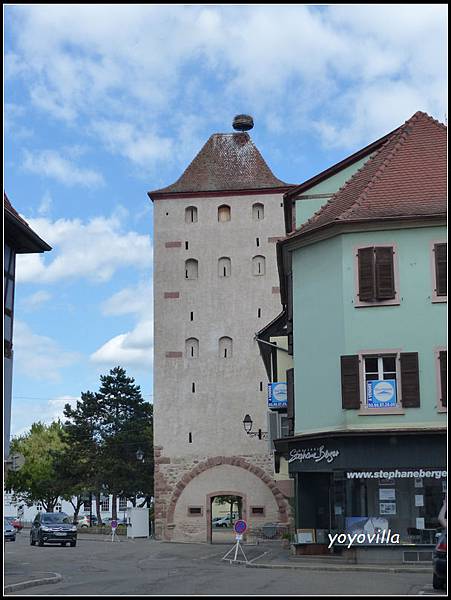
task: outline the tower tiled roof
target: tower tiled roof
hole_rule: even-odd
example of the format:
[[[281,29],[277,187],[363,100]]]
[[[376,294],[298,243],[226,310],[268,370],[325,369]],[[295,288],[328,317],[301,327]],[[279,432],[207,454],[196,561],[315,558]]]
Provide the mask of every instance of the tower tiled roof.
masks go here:
[[[384,145],[349,179],[313,217],[287,237],[300,235],[330,224],[376,219],[439,215],[446,215],[447,181],[447,128],[423,112],[417,112],[388,138]]]
[[[288,187],[286,183],[275,177],[247,133],[213,134],[177,181],[171,185],[148,193],[151,197],[157,194],[168,194],[206,192],[215,192],[241,190],[248,190]]]

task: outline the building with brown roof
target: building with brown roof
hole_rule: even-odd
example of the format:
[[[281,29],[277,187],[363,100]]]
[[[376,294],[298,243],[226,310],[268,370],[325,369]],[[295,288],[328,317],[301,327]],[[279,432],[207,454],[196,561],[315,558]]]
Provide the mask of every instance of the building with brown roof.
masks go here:
[[[291,436],[275,441],[279,461],[288,461],[290,474],[295,480],[297,529],[312,531],[312,538],[323,548],[329,544],[329,535],[361,533],[362,544],[351,549],[358,557],[370,547],[375,533],[388,529],[399,534],[398,545],[389,547],[391,560],[415,560],[429,559],[438,523],[437,518],[446,490],[447,347],[446,324],[447,296],[447,127],[419,111],[395,131],[285,194],[285,213],[288,236],[277,245],[282,302],[287,315],[288,346],[293,356],[294,371],[289,374],[288,416],[291,420]],[[335,543],[337,552],[343,552],[346,544]],[[412,544],[426,545],[416,549]]]
[[[292,188],[274,176],[248,134],[242,133],[213,134],[179,179],[173,185],[148,193],[154,204],[154,432],[155,456],[155,530],[157,538],[175,541],[211,541],[220,530],[233,541],[231,529],[215,529],[212,525],[216,497],[230,496],[238,499],[240,516],[248,520],[250,529],[257,530],[266,522],[288,523],[289,507],[286,495],[290,492],[274,480],[273,462],[267,439],[267,392],[264,368],[259,358],[255,335],[265,320],[272,320],[281,310],[274,244],[283,236],[283,193]],[[253,421],[252,428],[242,426],[247,414]]]

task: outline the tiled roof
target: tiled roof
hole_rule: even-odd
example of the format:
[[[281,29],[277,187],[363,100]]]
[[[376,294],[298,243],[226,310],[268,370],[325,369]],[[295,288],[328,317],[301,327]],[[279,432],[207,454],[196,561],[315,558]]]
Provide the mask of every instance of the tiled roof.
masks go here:
[[[155,194],[170,194],[194,192],[209,192],[274,188],[286,187],[288,185],[274,176],[258,150],[247,133],[233,133],[231,134],[216,134],[212,135],[179,179],[172,185],[148,193],[151,197]]]
[[[349,179],[313,217],[287,237],[300,235],[330,224],[386,218],[396,218],[437,215],[446,215],[447,181],[447,127],[422,112],[417,112],[388,138],[384,145]]]
[[[4,191],[4,209],[5,223],[4,232],[6,238],[10,238],[8,243],[12,242],[15,248],[18,253],[35,252],[41,252],[51,250],[50,246],[36,234],[36,233],[20,215],[12,205]]]

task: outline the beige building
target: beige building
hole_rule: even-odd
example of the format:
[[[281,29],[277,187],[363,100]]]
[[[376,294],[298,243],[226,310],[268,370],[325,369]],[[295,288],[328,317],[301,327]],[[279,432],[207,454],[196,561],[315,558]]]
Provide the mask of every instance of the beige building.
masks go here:
[[[211,541],[211,512],[213,499],[220,494],[242,497],[243,516],[251,530],[269,522],[287,523],[289,515],[289,502],[274,477],[273,457],[264,434],[267,430],[267,378],[255,337],[257,332],[281,311],[275,244],[284,235],[283,194],[290,187],[273,175],[247,133],[213,134],[178,180],[170,186],[148,193],[154,204],[154,307],[155,339],[154,377],[155,506],[156,538],[175,541]],[[243,417],[250,414],[254,425],[250,436],[244,429]],[[254,435],[259,429],[263,432],[261,437]]]

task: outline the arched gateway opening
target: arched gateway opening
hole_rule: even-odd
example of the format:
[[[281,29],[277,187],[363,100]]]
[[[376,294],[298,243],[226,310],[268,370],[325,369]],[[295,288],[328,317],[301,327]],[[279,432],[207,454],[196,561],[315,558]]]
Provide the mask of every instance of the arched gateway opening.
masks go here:
[[[246,508],[246,496],[237,492],[223,491],[214,493],[207,494],[207,509],[206,513],[207,523],[207,541],[212,544],[233,543],[235,538],[234,535],[233,525],[236,520],[244,518],[243,515]]]

